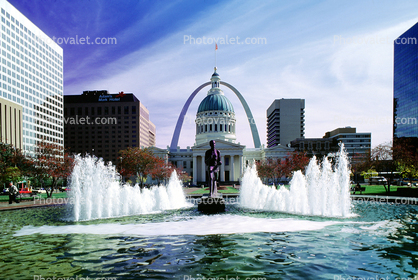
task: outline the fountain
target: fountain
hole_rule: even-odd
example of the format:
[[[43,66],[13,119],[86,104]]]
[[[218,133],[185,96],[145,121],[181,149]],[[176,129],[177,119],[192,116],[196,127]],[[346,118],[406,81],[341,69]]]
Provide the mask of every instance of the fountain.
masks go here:
[[[182,183],[174,170],[167,186],[154,186],[149,189],[145,188],[141,189],[137,183],[134,187],[127,184],[122,185],[120,176],[116,171],[114,166],[110,164],[105,165],[102,159],[98,159],[93,156],[88,156],[84,157],[76,156],[74,170],[71,176],[71,180],[69,196],[70,206],[73,210],[73,217],[75,221],[107,218],[132,215],[145,214],[191,206],[186,200],[182,187]]]
[[[6,279],[78,278],[101,279],[113,277],[119,279],[345,279],[413,279],[418,273],[417,247],[415,240],[418,234],[418,206],[414,205],[350,201],[348,162],[345,153],[341,151],[333,163],[324,158],[319,165],[315,159],[311,161],[304,174],[299,171],[295,173],[288,189],[283,187],[278,190],[262,184],[253,166],[247,169],[242,180],[240,204],[227,204],[227,213],[205,216],[187,203],[179,181],[174,173],[167,186],[156,186],[148,190],[122,185],[114,168],[92,157],[76,158],[77,164],[71,180],[71,207],[52,207],[2,212],[0,243],[0,256],[8,261],[2,265],[2,277]],[[62,219],[70,209],[72,220]]]
[[[326,156],[319,165],[315,157],[312,158],[306,170],[305,176],[300,170],[295,172],[291,181],[289,190],[283,186],[278,189],[267,186],[263,184],[257,174],[255,164],[247,168],[243,176],[240,194],[240,202],[242,207],[260,210],[274,211],[313,216],[340,217],[351,217],[350,181],[350,171],[348,167],[349,162],[345,153],[343,143],[336,158],[334,169]]]

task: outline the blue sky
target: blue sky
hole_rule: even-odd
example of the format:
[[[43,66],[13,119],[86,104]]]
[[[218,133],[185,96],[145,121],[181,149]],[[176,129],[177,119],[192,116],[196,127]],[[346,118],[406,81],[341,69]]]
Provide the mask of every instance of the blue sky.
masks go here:
[[[241,44],[218,44],[217,59],[218,72],[222,80],[231,84],[241,92],[251,109],[257,125],[262,143],[266,144],[266,110],[276,98],[305,98],[305,137],[322,137],[326,131],[345,126],[356,127],[358,132],[372,132],[372,147],[392,139],[393,84],[393,40],[417,22],[418,1],[245,1],[241,0],[225,1],[194,0],[190,1],[158,0],[130,1],[82,0],[71,1],[55,0],[8,0],[49,36],[58,38],[83,37],[116,38],[117,44],[94,44],[86,45],[59,44],[64,50],[64,95],[81,94],[83,90],[106,89],[113,93],[121,91],[134,93],[149,110],[151,119],[157,128],[157,146],[163,148],[169,145],[179,113],[190,94],[199,86],[210,79],[215,62],[214,44],[192,43],[186,38],[239,38]],[[252,149],[253,145],[247,118],[238,99],[230,89],[224,88],[224,92],[234,106],[237,119],[237,141]],[[198,105],[208,92],[206,87],[196,96],[186,116],[179,142],[182,148],[194,145],[195,126],[194,121]],[[262,40],[263,44],[243,44],[246,38]]]

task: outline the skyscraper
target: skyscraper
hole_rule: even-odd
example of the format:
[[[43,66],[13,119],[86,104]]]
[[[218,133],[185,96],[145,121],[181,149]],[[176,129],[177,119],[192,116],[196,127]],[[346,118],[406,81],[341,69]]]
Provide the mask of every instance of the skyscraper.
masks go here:
[[[9,3],[5,0],[0,0],[1,18],[1,42],[0,47],[1,63],[0,97],[21,106],[21,116],[14,116],[16,130],[8,137],[19,137],[18,130],[21,126],[20,134],[24,152],[29,155],[34,155],[37,142],[44,140],[50,143],[54,143],[63,146],[63,123],[62,119],[63,109],[63,49],[52,40],[28,19]],[[8,115],[0,114],[0,118],[11,117]],[[0,119],[2,123],[8,121]],[[4,136],[0,141],[5,141]],[[21,123],[17,122],[21,118]]]
[[[394,100],[393,123],[393,137],[394,142],[400,138],[418,138],[418,22],[394,41]]]
[[[267,110],[267,144],[268,148],[278,145],[286,146],[293,140],[304,137],[304,123],[305,115],[304,117],[305,99],[281,99],[276,99]]]
[[[72,153],[91,154],[101,157],[106,161],[112,161],[115,165],[119,159],[119,151],[131,147],[147,147],[155,145],[155,125],[150,121],[148,109],[131,93],[127,93],[109,94],[107,90],[100,90],[96,91],[84,91],[82,95],[68,95],[64,96],[65,147]]]

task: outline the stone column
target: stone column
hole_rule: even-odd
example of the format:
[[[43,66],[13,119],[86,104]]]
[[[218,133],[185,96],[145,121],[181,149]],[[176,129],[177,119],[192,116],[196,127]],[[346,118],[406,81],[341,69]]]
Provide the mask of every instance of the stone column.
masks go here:
[[[193,155],[193,184],[196,185],[197,183],[197,156]]]
[[[239,176],[240,178],[243,173],[243,156],[241,155],[239,155],[239,171],[240,169],[239,174]]]
[[[230,181],[235,181],[235,174],[234,159],[234,155],[231,155],[230,158]]]
[[[200,158],[202,158],[202,181],[205,182],[206,180],[206,166],[205,161],[205,157],[204,155]]]
[[[220,181],[225,181],[225,157],[223,154],[221,157],[222,166],[221,164],[220,173]]]

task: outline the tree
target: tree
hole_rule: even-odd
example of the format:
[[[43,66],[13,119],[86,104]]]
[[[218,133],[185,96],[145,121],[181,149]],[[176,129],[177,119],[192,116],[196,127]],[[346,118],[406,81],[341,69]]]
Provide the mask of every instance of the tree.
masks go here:
[[[406,138],[397,138],[394,143],[393,151],[393,155],[394,163],[397,169],[400,173],[403,178],[409,178],[412,184],[412,179],[418,177],[418,144],[414,143],[412,139]]]
[[[307,153],[303,153],[296,151],[294,151],[290,153],[289,152],[287,157],[283,160],[282,160],[279,168],[283,169],[282,170],[282,174],[287,177],[290,177],[294,171],[300,170],[304,170],[309,163],[310,159],[306,154]]]
[[[133,176],[137,176],[140,181],[142,188],[144,182],[151,173],[151,172],[154,167],[156,163],[156,157],[154,157],[153,152],[148,148],[144,148],[142,149],[138,147],[133,148],[129,147],[125,150],[120,150],[121,157],[121,161],[119,164],[119,169],[121,174],[128,177]]]
[[[152,179],[157,181],[158,185],[170,178],[172,171],[173,173],[174,167],[170,163],[166,163],[164,159],[162,159],[159,157],[155,157],[154,165],[153,166],[150,170],[150,174]]]
[[[268,183],[268,182],[271,178],[273,181],[274,171],[274,163],[272,159],[270,158],[264,160],[256,162],[256,167],[258,175],[264,182],[264,183]]]
[[[64,179],[70,176],[72,172],[74,165],[74,159],[69,156],[68,152],[66,152],[62,146],[55,144],[43,141],[37,143],[36,149],[35,168],[36,166],[35,176],[42,182],[51,177],[52,182],[50,190],[46,190],[47,192],[47,197],[51,197],[52,194],[57,185],[57,184],[60,179]]]
[[[283,177],[290,177],[294,171],[300,170],[304,170],[310,160],[305,153],[295,151],[290,153],[283,159],[276,159],[268,158],[262,161],[256,162],[257,171],[259,176],[264,179],[265,182],[271,179],[273,183],[277,183],[277,180]]]
[[[20,149],[16,149],[13,145],[0,142],[0,180],[4,182],[5,181],[18,181],[23,176],[31,176],[33,169],[33,161],[29,158],[25,157]]]
[[[4,179],[6,179],[6,181],[10,181],[17,182],[21,180],[21,172],[19,168],[17,167],[7,167],[4,174],[3,172],[2,174]]]

